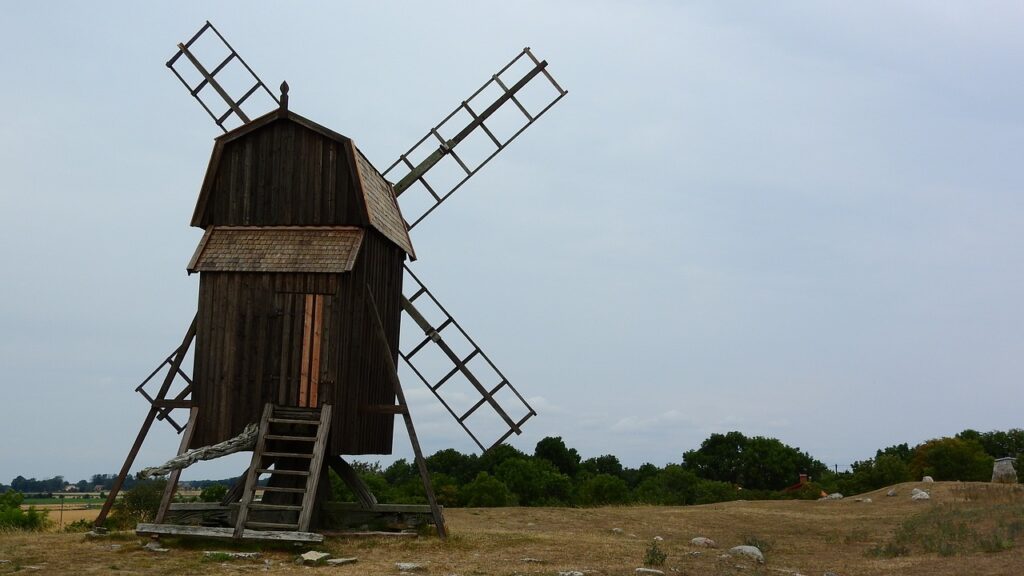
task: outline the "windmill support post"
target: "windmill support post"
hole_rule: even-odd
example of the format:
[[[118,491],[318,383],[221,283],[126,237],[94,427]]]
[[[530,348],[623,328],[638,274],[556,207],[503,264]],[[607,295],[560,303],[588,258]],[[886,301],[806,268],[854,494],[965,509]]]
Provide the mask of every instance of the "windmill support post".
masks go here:
[[[94,526],[102,526],[105,522],[107,517],[144,441],[154,421],[162,412],[166,413],[167,408],[160,406],[157,402],[164,400],[173,381],[178,374],[182,363],[196,335],[197,318],[194,317],[181,344],[174,355],[167,373],[135,440],[99,514],[94,522]]]
[[[375,331],[379,345],[387,352],[383,355],[387,364],[387,373],[393,384],[397,401],[407,429],[414,452],[415,458],[422,480],[425,492],[438,535],[442,539],[447,539],[447,532],[443,516],[432,487],[431,481],[415,430],[411,415],[407,405],[403,390],[393,358],[372,292],[367,285],[366,292],[367,299],[375,326]]]

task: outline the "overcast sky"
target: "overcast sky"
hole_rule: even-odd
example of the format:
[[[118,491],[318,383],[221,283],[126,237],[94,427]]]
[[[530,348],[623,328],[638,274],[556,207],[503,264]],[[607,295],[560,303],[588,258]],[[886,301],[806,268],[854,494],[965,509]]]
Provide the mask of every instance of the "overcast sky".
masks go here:
[[[148,407],[133,389],[179,342],[195,310],[198,280],[184,271],[202,231],[188,226],[217,129],[163,63],[209,18],[270,86],[289,81],[292,110],[348,136],[382,170],[525,46],[530,46],[570,94],[412,232],[419,275],[540,413],[512,443],[529,452],[541,437],[557,434],[587,457],[613,452],[629,465],[674,462],[712,433],[734,430],[779,438],[831,465],[871,457],[879,447],[957,433],[1022,427],[1024,199],[1024,8],[1019,2],[647,3],[563,2],[435,3],[422,3],[11,3],[4,7],[0,136],[0,477],[65,475],[70,481],[119,468]],[[420,383],[404,378],[425,452],[472,445]],[[174,432],[158,422],[134,468],[161,463],[177,450]],[[190,469],[184,478],[237,476],[247,456]],[[399,422],[394,454],[411,454]]]

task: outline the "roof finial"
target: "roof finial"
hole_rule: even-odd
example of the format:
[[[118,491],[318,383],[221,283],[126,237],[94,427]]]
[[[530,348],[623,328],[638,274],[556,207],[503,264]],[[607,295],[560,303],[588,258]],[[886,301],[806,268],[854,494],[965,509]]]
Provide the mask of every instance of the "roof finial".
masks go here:
[[[280,105],[281,109],[286,110],[288,109],[288,102],[289,98],[288,94],[289,88],[287,81],[283,81],[280,87],[281,93],[280,101]]]

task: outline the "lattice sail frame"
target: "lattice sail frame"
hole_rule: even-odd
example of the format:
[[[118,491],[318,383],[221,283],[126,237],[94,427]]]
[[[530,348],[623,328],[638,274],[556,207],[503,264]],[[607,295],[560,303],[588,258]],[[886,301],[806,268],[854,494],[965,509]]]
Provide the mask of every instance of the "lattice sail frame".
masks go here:
[[[394,190],[398,198],[412,186],[418,184],[426,190],[432,201],[427,208],[411,217],[407,211],[408,203],[401,203],[410,231],[502,150],[567,94],[547,70],[547,61],[539,61],[527,46],[514,58],[387,168],[382,175],[395,183]],[[506,139],[499,138],[486,124],[486,120],[510,102],[522,115],[522,124]],[[447,190],[435,190],[426,177],[427,173],[446,156],[450,156],[465,174]],[[461,158],[457,151],[459,145],[478,129],[483,133],[494,147],[493,151],[475,166]],[[545,81],[553,91],[548,99],[541,101],[539,111],[531,112],[515,95],[524,89]],[[503,80],[503,76],[516,68],[522,62],[532,63],[532,67],[520,78]],[[491,102],[484,102],[482,110],[475,100],[496,87],[501,94]],[[417,164],[410,158],[434,147],[438,147]],[[464,125],[458,123],[460,115],[472,119]],[[441,133],[454,133],[453,138],[447,139]]]
[[[251,120],[242,107],[248,99],[262,89],[275,103],[280,104],[278,97],[274,95],[213,25],[207,20],[202,28],[186,43],[178,45],[178,51],[166,64],[215,122],[224,132],[229,130],[223,125],[233,114],[243,125]],[[216,65],[212,70],[208,70],[189,49],[210,30],[228,51],[228,56]],[[217,74],[225,70],[228,65],[236,60],[241,64],[254,81],[253,85],[236,100],[229,93],[216,79]],[[192,86],[174,66],[183,54],[203,78],[196,86]],[[214,113],[200,95],[207,86],[211,87],[227,105],[226,111],[219,115]]]
[[[537,413],[526,400],[468,334],[448,312],[410,269],[406,267],[407,279],[412,279],[412,283],[406,282],[403,290],[411,295],[403,297],[403,308],[423,330],[425,337],[409,349],[399,351],[402,359],[456,420],[482,451],[486,451],[503,442],[514,433],[521,434],[521,426]],[[466,422],[486,403],[509,429],[486,446]],[[440,392],[441,387],[457,374],[461,374],[480,395],[480,399],[460,414]],[[416,363],[415,356],[431,343],[440,347],[452,367],[434,383]],[[444,320],[435,327],[413,308],[407,306],[424,297],[444,316]],[[518,419],[513,418],[493,397],[504,389],[508,389],[522,409],[525,415]],[[445,330],[455,333],[471,347],[470,353],[460,357],[444,340]],[[498,384],[488,389],[469,368],[468,364],[478,356],[486,362],[483,368],[489,376],[483,380],[491,383],[497,376]]]

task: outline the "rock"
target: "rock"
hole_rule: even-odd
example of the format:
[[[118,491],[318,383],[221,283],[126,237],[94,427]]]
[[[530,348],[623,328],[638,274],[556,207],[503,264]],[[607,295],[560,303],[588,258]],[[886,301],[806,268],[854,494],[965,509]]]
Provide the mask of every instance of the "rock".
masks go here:
[[[836,573],[831,571],[828,571],[824,573],[823,576],[840,576],[840,575]]]
[[[698,557],[702,555],[702,552],[698,551],[692,551],[688,554],[692,557]]]
[[[666,573],[658,569],[646,568],[636,568],[635,571],[636,574],[659,575],[663,575]]]
[[[534,563],[541,564],[546,563],[546,561],[541,559],[526,557],[521,559],[522,562],[527,563]]]
[[[152,552],[165,553],[169,551],[169,548],[161,547],[158,541],[152,540],[145,545],[141,547]]]
[[[335,565],[333,566],[341,565],[354,564],[359,560],[355,557],[350,558],[333,558],[326,560],[326,565]]]
[[[408,562],[398,562],[394,564],[400,572],[411,572],[420,571],[424,569],[424,568],[421,564]]]
[[[616,528],[612,528],[611,531],[612,532],[616,534],[620,534],[620,535],[624,533],[624,531],[622,528],[614,527]]]
[[[1014,467],[1015,458],[1008,457],[996,459],[994,464],[991,482],[996,483],[1016,484],[1018,481],[1017,473]]]
[[[216,557],[232,559],[256,559],[261,557],[260,552],[239,552],[217,551],[204,551],[204,557]]]
[[[299,556],[296,561],[297,564],[311,564],[313,565],[325,562],[331,555],[328,553],[310,550],[300,555]]]
[[[868,497],[869,498],[855,498],[854,500],[855,502],[866,503],[870,503],[874,501],[872,499]]]
[[[843,495],[841,493],[835,492],[837,493],[832,493],[818,499],[819,501],[826,500],[838,500],[843,499]]]
[[[573,571],[560,571],[558,572],[558,576],[586,576],[580,571],[571,570]]]
[[[915,501],[922,500],[930,500],[930,494],[924,491],[919,491],[916,493],[912,494],[911,499]]]
[[[654,536],[653,539],[654,541],[658,541],[659,542],[665,540],[660,536]]]
[[[933,478],[930,476],[924,476],[921,481],[925,483],[930,483],[934,482]]]
[[[889,497],[893,497],[897,495],[897,490],[894,488],[889,489],[886,494]]]
[[[712,538],[702,537],[696,537],[690,540],[691,545],[703,547],[708,548],[717,548],[717,544]]]
[[[764,557],[760,549],[754,546],[745,545],[735,546],[728,551],[731,556],[743,556],[754,560],[759,563],[763,564],[765,562]]]

